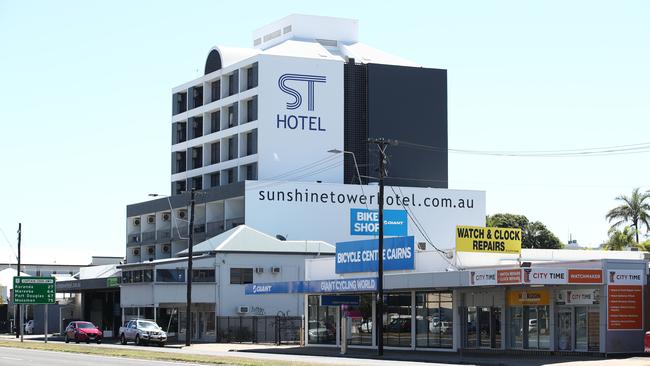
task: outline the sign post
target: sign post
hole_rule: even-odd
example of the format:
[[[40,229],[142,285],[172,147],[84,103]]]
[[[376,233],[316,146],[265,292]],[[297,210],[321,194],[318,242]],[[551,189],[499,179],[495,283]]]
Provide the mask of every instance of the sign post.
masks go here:
[[[48,308],[47,304],[51,304],[55,303],[56,297],[56,282],[54,277],[25,277],[15,276],[13,286],[13,303],[18,304],[22,307],[25,304],[45,304],[45,322],[44,326],[45,334],[45,343],[47,343],[48,321]],[[23,335],[24,329],[23,318],[21,315],[20,320],[20,325],[21,343],[23,340]]]

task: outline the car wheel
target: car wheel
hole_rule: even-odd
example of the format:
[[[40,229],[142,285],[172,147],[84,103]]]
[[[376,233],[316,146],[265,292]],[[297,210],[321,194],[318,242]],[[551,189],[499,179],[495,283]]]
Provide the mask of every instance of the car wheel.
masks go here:
[[[164,342],[160,342],[159,345],[161,347],[165,347],[166,343]]]
[[[122,334],[120,338],[120,342],[122,345],[126,345],[127,343],[127,341],[124,334]]]
[[[138,335],[136,335],[135,340],[135,344],[139,346],[142,346],[142,341],[141,343],[140,336]]]
[[[75,336],[75,343],[78,344],[80,343],[80,341],[76,335]]]
[[[96,341],[97,344],[101,344],[102,342],[103,341],[99,339],[97,340]]]
[[[65,343],[69,343],[69,339],[66,333],[65,339]]]

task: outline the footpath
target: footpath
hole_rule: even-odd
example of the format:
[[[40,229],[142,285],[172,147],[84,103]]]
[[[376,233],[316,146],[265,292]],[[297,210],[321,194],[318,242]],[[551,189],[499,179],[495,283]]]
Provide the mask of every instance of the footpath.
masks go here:
[[[221,357],[231,357],[261,361],[284,362],[298,362],[319,365],[389,366],[444,365],[529,366],[554,365],[561,366],[611,366],[618,365],[641,366],[650,366],[650,357],[634,356],[615,358],[565,356],[555,355],[501,354],[463,354],[448,352],[406,351],[386,350],[383,357],[378,357],[375,350],[363,349],[349,349],[347,355],[340,355],[339,349],[332,347],[316,347],[280,346],[265,344],[213,343],[197,343],[187,347],[183,344],[169,344],[165,347],[148,346],[120,345],[110,339],[100,345],[92,344],[86,346],[93,347],[124,349]],[[25,341],[43,343],[43,335],[30,335],[24,337]],[[48,341],[58,345],[64,342],[61,336],[48,337]],[[19,341],[12,335],[0,335],[2,341]]]

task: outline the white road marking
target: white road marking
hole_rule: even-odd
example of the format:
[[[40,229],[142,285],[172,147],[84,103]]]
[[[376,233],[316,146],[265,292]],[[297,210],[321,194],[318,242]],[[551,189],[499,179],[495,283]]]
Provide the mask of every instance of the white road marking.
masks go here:
[[[23,359],[10,357],[2,356],[0,357],[1,359],[10,360],[16,361],[20,361]]]

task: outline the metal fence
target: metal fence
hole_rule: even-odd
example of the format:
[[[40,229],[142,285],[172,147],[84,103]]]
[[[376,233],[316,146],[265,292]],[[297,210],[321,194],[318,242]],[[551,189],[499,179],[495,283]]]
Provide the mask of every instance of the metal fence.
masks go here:
[[[302,325],[302,317],[276,316],[241,316],[239,317],[217,317],[217,342],[226,343],[238,342],[262,343],[289,344],[299,344]]]

